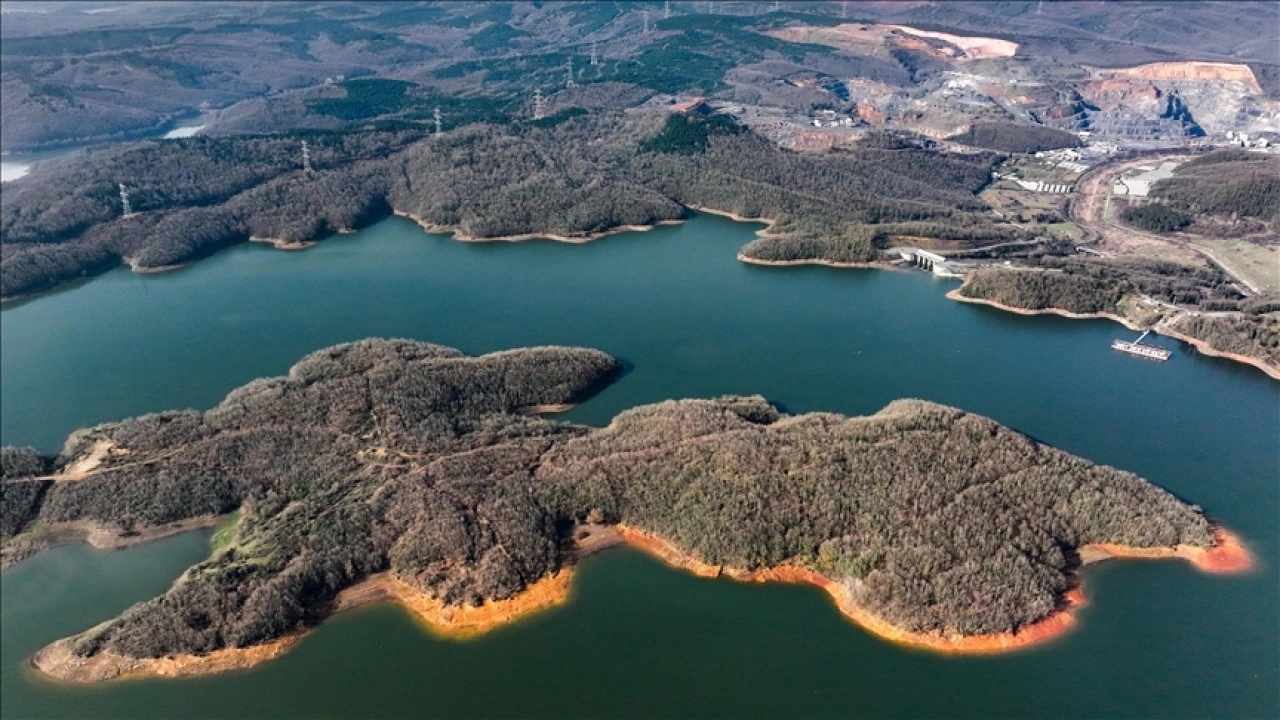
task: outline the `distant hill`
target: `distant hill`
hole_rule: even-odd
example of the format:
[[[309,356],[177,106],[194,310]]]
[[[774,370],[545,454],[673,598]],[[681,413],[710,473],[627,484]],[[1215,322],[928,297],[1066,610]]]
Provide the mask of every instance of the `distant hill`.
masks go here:
[[[929,55],[946,41],[917,37],[920,46],[882,54],[783,41],[761,34],[768,29],[873,22],[910,26],[921,31],[993,36],[1018,44],[1018,58],[1049,58],[1068,65],[1120,66],[1188,58],[1252,64],[1267,92],[1276,93],[1274,44],[1255,30],[1280,20],[1272,3],[888,3],[858,4],[853,18],[841,18],[838,3],[796,2],[773,14],[766,3],[718,3],[710,15],[700,3],[673,3],[670,19],[651,14],[647,34],[642,6],[632,3],[573,2],[308,4],[283,2],[259,5],[199,3],[128,5],[104,14],[76,2],[41,5],[42,13],[6,13],[0,46],[0,146],[9,151],[125,139],[159,131],[202,110],[322,85],[327,79],[375,76],[419,82],[446,96],[484,95],[510,101],[537,84],[548,90],[565,86],[571,62],[577,83],[624,83],[655,92],[694,92],[757,100],[803,113],[818,104],[851,109],[861,100],[883,111],[874,94],[850,93],[850,78],[899,89],[923,84],[926,96],[940,91],[926,84],[948,66]],[[940,102],[934,113],[956,112],[957,106]],[[1049,86],[1062,86],[1065,78],[1054,76]],[[1193,115],[1212,107],[1190,107]]]

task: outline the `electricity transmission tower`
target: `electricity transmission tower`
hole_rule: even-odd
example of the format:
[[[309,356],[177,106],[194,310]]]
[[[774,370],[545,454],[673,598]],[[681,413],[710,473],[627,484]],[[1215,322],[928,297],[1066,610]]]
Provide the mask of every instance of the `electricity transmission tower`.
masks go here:
[[[442,133],[442,115],[439,107],[435,107],[433,112],[435,127],[435,134],[438,135]]]
[[[533,117],[535,120],[544,118],[544,102],[540,88],[535,87],[533,101]]]
[[[304,172],[308,174],[312,173],[312,168],[308,144],[304,139],[301,143],[301,147],[302,163]]]
[[[122,218],[128,218],[134,215],[125,185],[122,183],[118,183],[119,192],[122,208]]]
[[[574,77],[573,61],[572,56],[566,60],[566,88],[568,89],[573,88],[576,84]]]

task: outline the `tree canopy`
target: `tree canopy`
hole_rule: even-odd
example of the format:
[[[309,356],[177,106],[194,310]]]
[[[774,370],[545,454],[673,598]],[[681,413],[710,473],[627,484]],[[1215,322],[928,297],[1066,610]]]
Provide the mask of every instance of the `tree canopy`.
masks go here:
[[[787,417],[758,396],[664,402],[623,412],[603,429],[544,420],[528,409],[583,400],[619,374],[620,362],[596,350],[534,347],[471,358],[449,348],[410,341],[368,340],[323,349],[300,360],[286,376],[258,380],[232,392],[211,411],[164,412],[74,432],[56,459],[6,448],[0,506],[6,563],[37,551],[69,523],[120,535],[240,509],[235,538],[163,594],[78,637],[73,652],[86,657],[107,650],[128,657],[155,657],[261,644],[315,622],[339,591],[384,570],[449,605],[510,597],[569,562],[565,544],[579,522],[623,523],[656,533],[697,558],[750,570],[793,562],[842,583],[865,608],[910,631],[978,634],[1013,630],[1055,611],[1079,563],[1076,548],[1099,541],[1144,547],[1212,544],[1211,527],[1199,512],[1130,473],[1089,463],[962,410],[916,400],[895,401],[873,416],[852,418],[826,413]]]

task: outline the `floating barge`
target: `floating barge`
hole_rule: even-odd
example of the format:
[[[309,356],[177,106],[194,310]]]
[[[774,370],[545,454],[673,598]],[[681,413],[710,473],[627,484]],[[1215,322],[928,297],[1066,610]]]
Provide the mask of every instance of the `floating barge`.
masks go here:
[[[1113,341],[1112,348],[1135,356],[1158,361],[1165,361],[1172,355],[1171,351],[1158,346],[1142,343],[1143,339],[1148,335],[1150,331],[1146,331],[1138,339],[1132,342],[1117,339]]]

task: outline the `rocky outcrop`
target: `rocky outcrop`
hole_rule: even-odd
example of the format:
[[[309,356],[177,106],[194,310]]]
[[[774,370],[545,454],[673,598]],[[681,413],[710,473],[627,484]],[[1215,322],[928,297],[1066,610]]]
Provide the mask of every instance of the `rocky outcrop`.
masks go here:
[[[959,60],[971,60],[1013,57],[1019,47],[1018,43],[1002,39],[974,36],[961,36],[945,33],[925,31],[902,25],[890,25],[885,27],[913,36],[936,39],[960,49]]]
[[[1232,130],[1255,132],[1280,130],[1280,102],[1266,97],[1253,72],[1247,65],[1203,62],[1164,62],[1117,69],[1093,70],[1092,79],[1080,88],[1084,98],[1097,106],[1104,114],[1092,120],[1096,130],[1125,134],[1125,128],[1147,126],[1166,132],[1181,128],[1193,135],[1196,127],[1213,136]]]
[[[1243,83],[1252,94],[1262,94],[1262,90],[1255,75],[1247,64],[1193,62],[1161,62],[1104,71],[1104,75],[1115,78],[1161,81],[1190,82],[1230,82]]]
[[[864,24],[847,23],[829,27],[799,25],[771,30],[763,33],[786,41],[820,44],[858,53],[881,54],[895,50],[913,51],[943,62],[978,60],[1013,57],[1019,44],[1006,40],[977,36],[965,36],[921,30],[903,25]]]

